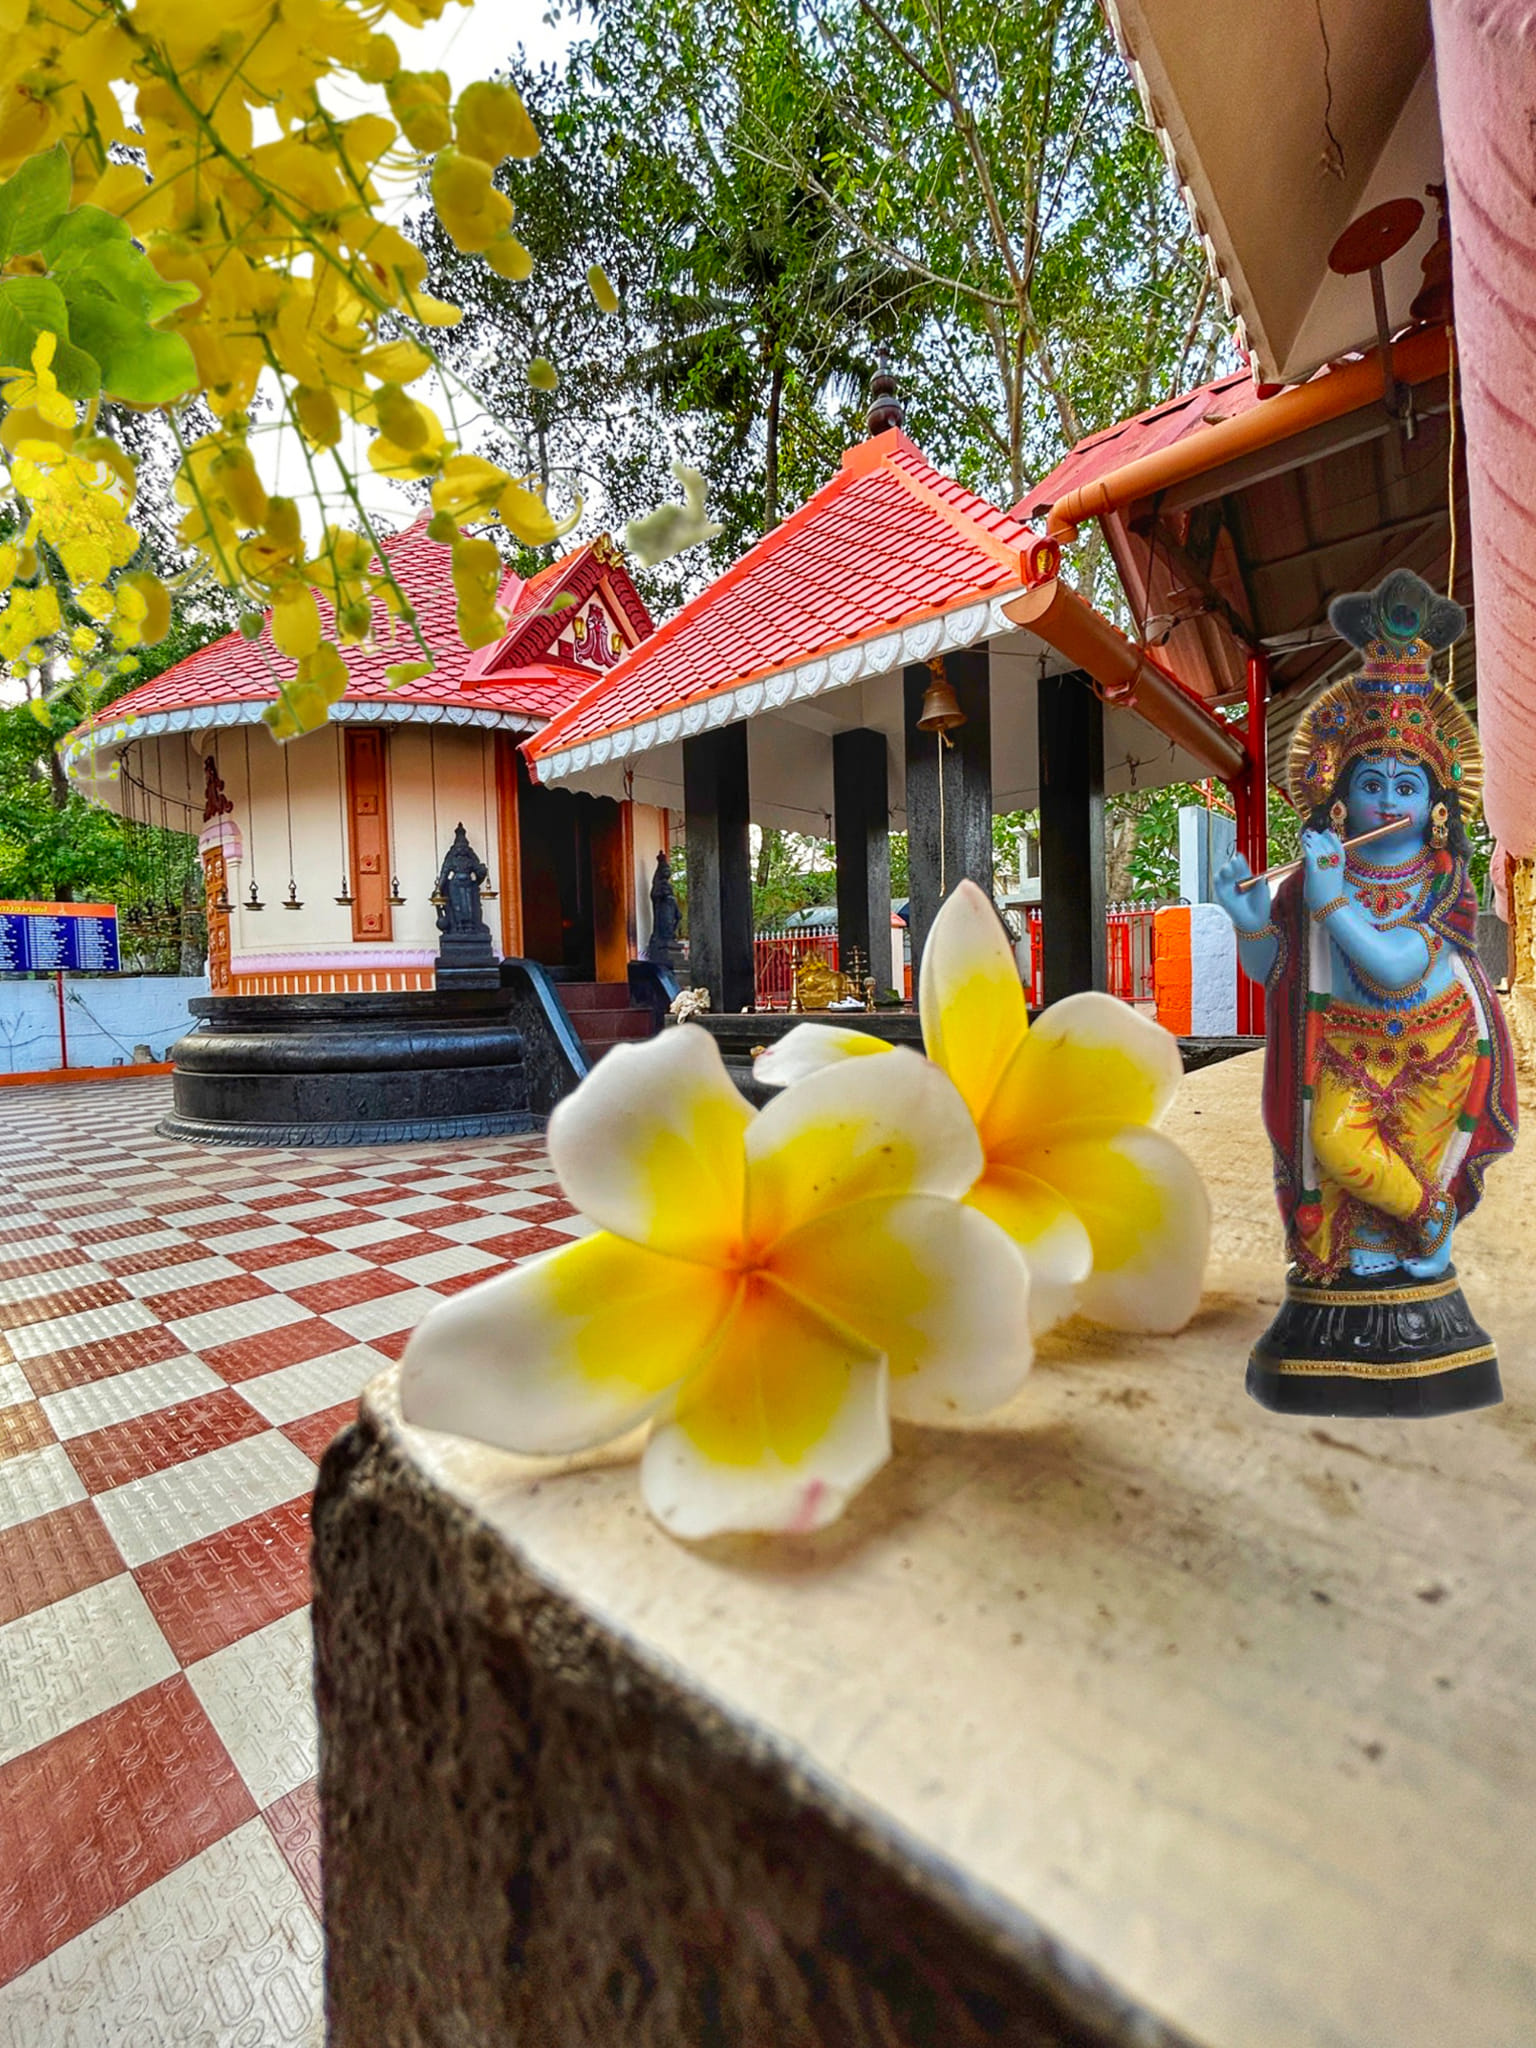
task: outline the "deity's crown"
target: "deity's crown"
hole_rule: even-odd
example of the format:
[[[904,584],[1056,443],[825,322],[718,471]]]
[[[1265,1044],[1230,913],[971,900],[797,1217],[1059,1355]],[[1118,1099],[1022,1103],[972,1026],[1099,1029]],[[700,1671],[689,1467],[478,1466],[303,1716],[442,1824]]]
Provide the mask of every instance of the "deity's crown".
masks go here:
[[[1464,816],[1475,806],[1483,783],[1482,756],[1473,724],[1454,694],[1434,681],[1430,668],[1435,654],[1450,646],[1465,631],[1466,612],[1410,571],[1398,569],[1371,592],[1343,594],[1329,605],[1329,621],[1365,658],[1360,670],[1322,691],[1299,721],[1290,754],[1289,783],[1294,804],[1304,815],[1329,796],[1346,767],[1356,758],[1389,756],[1421,762],[1441,785],[1459,791]]]

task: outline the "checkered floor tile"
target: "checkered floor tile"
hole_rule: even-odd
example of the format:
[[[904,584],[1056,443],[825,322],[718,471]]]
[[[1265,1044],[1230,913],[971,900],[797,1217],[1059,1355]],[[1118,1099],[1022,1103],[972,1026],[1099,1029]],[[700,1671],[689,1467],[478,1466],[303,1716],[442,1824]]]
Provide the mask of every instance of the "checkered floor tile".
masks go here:
[[[158,1080],[0,1092],[0,1841],[0,2048],[114,2048],[133,2040],[235,2048],[321,2042],[318,1836],[308,1618],[308,1506],[318,1457],[355,1411],[356,1396],[435,1302],[581,1231],[536,1139],[322,1151],[204,1149],[158,1138],[170,1083]]]

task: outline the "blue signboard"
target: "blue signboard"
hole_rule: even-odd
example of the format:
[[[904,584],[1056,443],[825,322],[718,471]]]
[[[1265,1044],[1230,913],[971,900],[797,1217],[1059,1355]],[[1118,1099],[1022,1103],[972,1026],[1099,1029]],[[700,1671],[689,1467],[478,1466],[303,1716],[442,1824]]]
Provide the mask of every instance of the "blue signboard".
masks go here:
[[[0,971],[45,971],[66,970],[120,972],[116,906],[101,904],[47,903],[0,901]]]

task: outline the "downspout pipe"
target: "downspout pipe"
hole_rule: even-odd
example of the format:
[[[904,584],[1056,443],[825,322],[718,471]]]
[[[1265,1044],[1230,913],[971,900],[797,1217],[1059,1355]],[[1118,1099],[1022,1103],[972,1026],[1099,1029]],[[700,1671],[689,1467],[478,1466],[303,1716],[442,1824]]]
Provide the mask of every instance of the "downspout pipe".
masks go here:
[[[1248,755],[1241,732],[1216,718],[1203,702],[1054,575],[1037,582],[1003,606],[1005,617],[1049,644],[1095,680],[1108,703],[1132,709],[1190,754],[1205,772],[1233,786],[1247,773]]]
[[[1061,542],[1074,540],[1082,523],[1117,512],[1135,501],[1206,474],[1237,458],[1276,445],[1308,429],[1359,410],[1385,397],[1381,360],[1375,353],[1368,357],[1338,365],[1300,385],[1296,385],[1238,415],[1187,435],[1167,448],[1127,463],[1065,494],[1047,513],[1046,534]],[[1450,359],[1448,337],[1442,328],[1411,331],[1392,347],[1393,373],[1400,384],[1416,385],[1447,374]]]

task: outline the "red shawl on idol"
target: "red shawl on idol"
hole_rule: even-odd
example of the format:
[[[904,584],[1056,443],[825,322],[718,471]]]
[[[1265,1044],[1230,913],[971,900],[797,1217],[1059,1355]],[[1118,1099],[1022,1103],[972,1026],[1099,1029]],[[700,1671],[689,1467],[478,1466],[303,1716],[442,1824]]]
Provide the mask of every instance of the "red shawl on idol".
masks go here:
[[[1264,1121],[1273,1148],[1277,1200],[1294,1257],[1293,1217],[1306,1189],[1302,1113],[1305,1091],[1306,1034],[1308,1005],[1327,1001],[1309,988],[1308,977],[1310,923],[1303,892],[1303,873],[1296,872],[1276,892],[1272,916],[1278,932],[1277,956],[1266,985],[1269,1016],[1263,1098]],[[1459,1218],[1469,1213],[1481,1198],[1487,1161],[1512,1149],[1517,1129],[1516,1066],[1508,1026],[1476,953],[1477,904],[1465,860],[1458,860],[1439,884],[1423,922],[1461,953],[1480,1017],[1478,1074],[1463,1109],[1464,1125],[1470,1120],[1470,1143],[1449,1186]]]

